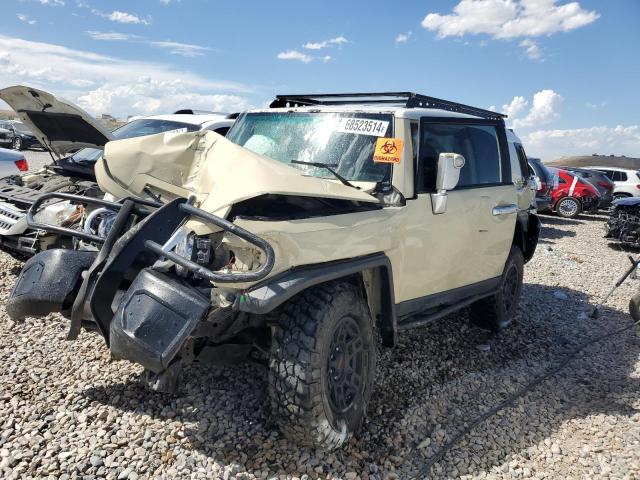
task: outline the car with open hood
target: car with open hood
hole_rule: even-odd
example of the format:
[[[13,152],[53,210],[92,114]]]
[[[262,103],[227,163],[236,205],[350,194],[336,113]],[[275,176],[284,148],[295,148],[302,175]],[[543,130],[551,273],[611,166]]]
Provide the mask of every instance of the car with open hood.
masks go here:
[[[324,449],[338,448],[352,436],[365,417],[374,382],[378,339],[386,346],[395,346],[400,331],[423,326],[468,306],[471,321],[484,328],[500,331],[513,320],[521,292],[524,265],[534,255],[540,228],[534,205],[534,187],[525,159],[513,154],[518,137],[505,128],[503,114],[413,93],[278,95],[269,108],[242,113],[225,138],[213,132],[173,132],[108,142],[95,168],[98,185],[118,202],[55,193],[42,195],[32,206],[27,217],[31,228],[74,235],[83,247],[75,250],[51,249],[26,261],[5,308],[11,318],[42,317],[58,311],[70,319],[70,340],[86,329],[98,331],[114,357],[142,364],[153,390],[174,391],[184,365],[238,354],[262,356],[268,362],[269,393],[273,414],[284,434],[294,442]],[[90,230],[80,232],[37,220],[41,204],[60,196],[76,205],[97,204],[103,211]]]
[[[170,131],[175,133],[211,130],[224,135],[233,123],[235,115],[231,114],[196,111],[187,109],[168,115],[137,117],[111,133],[103,124],[71,102],[56,97],[50,93],[24,86],[14,86],[0,90],[0,98],[10,105],[39,140],[52,154],[52,163],[37,171],[24,174],[18,172],[0,178],[0,245],[6,249],[27,256],[49,248],[64,246],[68,248],[72,246],[72,238],[52,233],[39,232],[28,228],[26,221],[26,211],[41,194],[51,192],[71,193],[101,198],[105,194],[97,187],[94,170],[95,162],[101,157],[105,143],[110,140],[149,135]],[[57,200],[39,214],[41,220],[61,222],[82,229],[90,212],[70,205],[69,202]]]

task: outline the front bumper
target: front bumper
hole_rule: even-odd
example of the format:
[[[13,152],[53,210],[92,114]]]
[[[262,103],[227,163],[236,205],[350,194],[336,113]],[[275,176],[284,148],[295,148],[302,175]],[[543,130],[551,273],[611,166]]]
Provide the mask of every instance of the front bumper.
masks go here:
[[[150,372],[159,373],[169,368],[185,343],[211,307],[209,290],[195,287],[172,274],[163,273],[152,268],[158,258],[164,258],[211,282],[249,282],[261,280],[269,274],[274,264],[274,251],[267,242],[232,223],[191,206],[185,199],[178,199],[150,213],[139,206],[138,201],[145,206],[153,203],[130,198],[121,204],[63,194],[46,194],[28,211],[27,220],[30,227],[65,234],[104,244],[98,253],[79,252],[55,249],[39,253],[27,262],[10,297],[6,310],[12,318],[42,317],[51,312],[63,312],[72,320],[68,339],[76,338],[82,326],[90,324],[101,333],[114,356],[141,364]],[[214,272],[171,251],[171,241],[177,229],[191,217],[231,232],[264,251],[266,255],[264,264],[255,271],[238,273]],[[79,198],[86,203],[96,203],[119,211],[107,238],[50,225],[37,224],[32,218],[38,206],[52,196],[69,200]],[[130,228],[133,217],[147,217]]]

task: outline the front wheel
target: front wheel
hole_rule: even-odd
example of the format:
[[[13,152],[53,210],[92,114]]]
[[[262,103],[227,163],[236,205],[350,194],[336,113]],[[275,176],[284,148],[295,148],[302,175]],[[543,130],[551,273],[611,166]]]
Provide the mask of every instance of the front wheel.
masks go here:
[[[282,309],[277,325],[273,329],[273,338],[271,351],[269,385],[272,412],[285,436],[297,444],[328,450],[338,448],[348,441],[363,421],[374,381],[376,354],[372,322],[367,303],[357,288],[349,282],[323,284],[309,289],[286,303]]]
[[[556,210],[559,216],[566,218],[574,218],[578,216],[581,212],[581,206],[580,202],[576,199],[572,197],[566,197],[561,199],[556,206]]]
[[[494,331],[498,331],[507,327],[512,321],[518,305],[522,289],[524,269],[524,255],[518,246],[513,245],[508,256],[498,289],[494,294],[471,304],[470,316],[471,322],[482,328]]]
[[[23,145],[22,140],[20,137],[14,137],[12,144],[13,149],[19,151],[23,149]]]

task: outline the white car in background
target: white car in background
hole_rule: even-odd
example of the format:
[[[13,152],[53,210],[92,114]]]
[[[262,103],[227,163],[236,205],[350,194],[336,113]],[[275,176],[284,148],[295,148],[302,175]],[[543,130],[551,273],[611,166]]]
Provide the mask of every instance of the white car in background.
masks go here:
[[[24,86],[14,86],[0,90],[0,97],[17,112],[21,120],[37,138],[57,159],[42,169],[21,175],[9,171],[6,175],[0,174],[0,246],[23,255],[31,255],[43,249],[64,246],[69,239],[29,229],[26,220],[26,211],[43,193],[54,192],[69,193],[101,198],[103,194],[95,182],[94,164],[102,155],[104,145],[110,140],[144,136],[173,131],[177,133],[210,130],[225,136],[238,114],[214,113],[188,109],[178,111],[173,114],[137,117],[116,130],[111,132],[90,115],[72,103],[58,98],[47,92]],[[62,224],[82,222],[87,212],[80,212],[68,207],[68,202],[56,202],[39,213],[42,219],[54,220]]]
[[[615,167],[610,167],[590,166],[588,167],[580,167],[585,169],[596,170],[605,174],[615,185],[613,193],[614,199],[633,197],[640,197],[640,170],[627,169]]]
[[[0,178],[12,175],[17,175],[27,171],[28,169],[28,163],[23,153],[3,148],[0,148]]]

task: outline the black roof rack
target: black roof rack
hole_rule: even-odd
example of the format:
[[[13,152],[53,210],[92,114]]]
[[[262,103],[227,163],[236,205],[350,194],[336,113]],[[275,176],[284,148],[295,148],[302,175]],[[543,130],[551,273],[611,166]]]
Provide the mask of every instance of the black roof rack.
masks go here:
[[[270,104],[270,108],[309,106],[351,105],[384,104],[402,105],[407,108],[428,108],[460,113],[496,120],[507,118],[507,115],[492,111],[454,102],[411,92],[378,92],[374,93],[357,93],[321,94],[277,95],[275,100]]]
[[[212,111],[201,110],[189,109],[181,109],[174,112],[173,113],[173,114],[177,114],[201,115],[214,115],[212,114],[221,115],[227,115],[227,113],[218,112]]]

